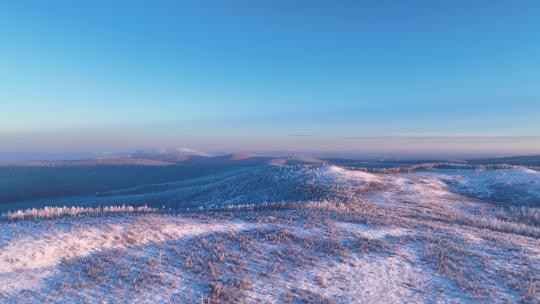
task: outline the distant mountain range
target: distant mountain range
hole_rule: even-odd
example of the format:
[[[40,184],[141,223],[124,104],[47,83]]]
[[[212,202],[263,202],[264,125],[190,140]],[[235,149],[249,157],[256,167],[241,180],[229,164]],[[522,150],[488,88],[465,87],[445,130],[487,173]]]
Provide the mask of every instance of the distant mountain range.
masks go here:
[[[301,163],[322,163],[324,160],[306,156],[272,157],[268,156],[264,156],[248,153],[241,153],[224,155],[212,156],[210,154],[185,148],[175,149],[168,149],[148,149],[117,153],[101,153],[92,158],[77,160],[43,161],[22,161],[0,162],[0,167],[76,167],[99,166],[172,166],[181,164],[184,165],[231,165],[250,166],[254,165],[271,164],[277,165]]]
[[[246,153],[213,156],[202,152],[183,148],[181,149],[158,149],[140,150],[118,153],[103,153],[90,158],[80,160],[0,162],[0,204],[34,199],[57,198],[84,195],[96,195],[100,193],[144,185],[148,185],[182,181],[209,175],[244,170],[258,166],[274,166],[327,163],[348,167],[379,169],[403,168],[425,163],[431,163],[435,161],[405,160],[355,160],[340,158],[323,159],[307,156],[272,157]],[[540,156],[522,156],[464,161],[454,163],[475,165],[494,164],[522,165],[532,167],[540,167]]]
[[[368,160],[340,158],[318,158],[300,155],[294,155],[283,157],[263,156],[250,153],[242,153],[212,156],[211,154],[187,148],[160,148],[156,149],[142,149],[116,153],[99,153],[84,159],[72,160],[16,161],[0,162],[0,167],[77,167],[100,166],[172,166],[181,164],[200,165],[235,165],[246,166],[268,164],[277,165],[307,163],[321,163],[326,162],[344,165],[357,164],[364,162],[375,162],[372,159]],[[540,167],[540,154],[531,156],[522,156],[465,160],[459,163],[478,164],[502,164],[532,166]],[[438,161],[428,160],[410,160],[383,159],[375,161],[382,164],[391,163],[414,164],[428,162],[445,162],[442,159]]]
[[[534,166],[540,166],[540,155],[535,155],[533,156],[519,156],[509,157],[497,158],[481,159],[471,160],[468,162],[475,164],[507,164],[511,165]]]

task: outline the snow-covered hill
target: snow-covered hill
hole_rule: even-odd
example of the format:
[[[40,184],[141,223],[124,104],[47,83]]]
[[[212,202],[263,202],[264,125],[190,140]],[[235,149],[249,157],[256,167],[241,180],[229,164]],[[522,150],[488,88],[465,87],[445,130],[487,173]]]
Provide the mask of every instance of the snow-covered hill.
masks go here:
[[[108,192],[98,196],[56,201],[58,205],[81,205],[91,206],[127,203],[138,205],[148,203],[151,207],[66,208],[22,211],[8,214],[0,221],[0,303],[82,302],[97,303],[121,302],[220,303],[378,303],[443,302],[466,303],[503,301],[533,303],[538,299],[540,264],[540,209],[525,206],[509,207],[478,200],[470,196],[485,193],[494,185],[503,183],[536,189],[537,172],[519,169],[487,170],[438,170],[403,173],[376,173],[348,169],[325,163],[306,163],[295,165],[267,165],[243,168],[185,181],[144,186]],[[466,194],[460,187],[471,190]]]
[[[440,178],[448,183],[452,190],[468,195],[504,205],[514,205],[523,206],[540,207],[540,171],[517,167],[514,168],[500,169],[457,170],[436,170],[432,172],[433,175]]]

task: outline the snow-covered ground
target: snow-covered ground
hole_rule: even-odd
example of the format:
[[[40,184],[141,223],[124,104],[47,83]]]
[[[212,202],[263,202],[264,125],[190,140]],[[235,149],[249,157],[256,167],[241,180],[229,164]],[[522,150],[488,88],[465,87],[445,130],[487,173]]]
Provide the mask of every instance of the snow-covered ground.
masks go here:
[[[502,204],[524,205],[534,207],[540,207],[540,172],[525,168],[515,168],[499,169],[455,170],[435,170],[429,173],[449,183],[452,190],[465,194]]]
[[[191,206],[205,206],[202,211],[147,209],[136,212],[129,208],[109,209],[115,212],[49,210],[56,215],[48,218],[42,212],[24,213],[16,219],[4,218],[0,223],[0,302],[5,303],[81,303],[161,303],[411,303],[538,302],[540,290],[540,216],[537,207],[508,208],[466,196],[455,190],[455,183],[476,184],[508,179],[517,184],[538,187],[529,179],[537,172],[469,172],[456,174],[445,171],[387,174],[361,172],[328,165],[309,166],[270,167],[216,179],[173,184],[162,185],[121,191],[109,196],[160,198],[177,195]],[[210,210],[212,206],[230,208]],[[105,195],[100,202],[109,203]]]

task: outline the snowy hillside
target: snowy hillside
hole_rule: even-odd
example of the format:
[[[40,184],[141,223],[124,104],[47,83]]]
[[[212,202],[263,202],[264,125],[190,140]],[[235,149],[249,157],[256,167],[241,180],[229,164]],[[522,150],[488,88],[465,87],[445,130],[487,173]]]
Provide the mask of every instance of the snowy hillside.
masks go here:
[[[272,165],[249,168],[181,182],[144,186],[109,192],[85,202],[89,205],[106,205],[121,201],[142,205],[144,201],[157,208],[145,207],[71,208],[22,211],[5,215],[0,223],[0,301],[4,303],[82,302],[97,303],[109,302],[264,303],[344,303],[449,302],[464,303],[500,301],[534,303],[538,298],[540,278],[540,210],[528,207],[504,207],[464,196],[454,190],[464,186],[471,194],[486,193],[491,184],[507,183],[536,189],[537,172],[524,170],[464,171],[455,172],[441,170],[406,173],[371,173],[324,164]]]
[[[497,203],[504,204],[520,205],[535,207],[540,207],[540,172],[524,168],[493,169],[466,170],[435,170],[434,175],[449,183],[450,187],[455,191]]]

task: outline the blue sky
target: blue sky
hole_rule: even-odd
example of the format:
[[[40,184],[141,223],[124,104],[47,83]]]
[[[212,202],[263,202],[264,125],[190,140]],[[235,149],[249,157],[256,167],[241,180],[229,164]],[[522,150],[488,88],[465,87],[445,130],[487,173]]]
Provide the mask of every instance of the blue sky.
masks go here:
[[[112,150],[157,146],[185,146],[208,151],[267,151],[356,152],[438,152],[508,154],[540,153],[540,2],[536,1],[48,1],[8,1],[0,2],[0,152],[51,152]]]

